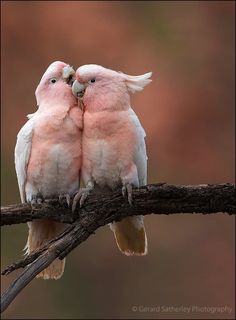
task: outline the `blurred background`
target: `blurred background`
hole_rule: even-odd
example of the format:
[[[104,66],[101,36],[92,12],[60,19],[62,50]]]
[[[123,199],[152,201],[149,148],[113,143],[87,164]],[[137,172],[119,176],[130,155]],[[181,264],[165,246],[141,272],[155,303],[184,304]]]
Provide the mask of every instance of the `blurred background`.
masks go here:
[[[27,114],[36,111],[36,102],[34,92],[43,73],[52,61],[61,60],[76,67],[89,63],[95,63],[133,75],[153,71],[153,81],[143,92],[132,95],[132,105],[147,133],[148,165],[148,183],[165,182],[175,184],[223,183],[234,181],[234,129],[235,45],[234,41],[235,1],[131,1],[93,1],[2,1],[1,79],[2,89],[1,193],[2,205],[20,202],[14,166],[14,150],[17,133],[25,122]],[[36,279],[25,288],[3,315],[3,319],[60,319],[119,318],[188,319],[192,318],[217,319],[235,318],[234,299],[234,217],[221,214],[208,216],[179,214],[171,216],[149,216],[145,218],[149,242],[149,254],[144,257],[125,257],[118,251],[112,234],[108,227],[101,228],[68,256],[64,276],[60,281],[44,281]],[[1,259],[2,267],[21,258],[27,235],[27,224],[1,228]],[[1,278],[2,292],[20,272]],[[228,307],[225,312],[205,312],[203,307]],[[169,311],[165,308],[172,307],[191,307],[190,313],[182,311]]]

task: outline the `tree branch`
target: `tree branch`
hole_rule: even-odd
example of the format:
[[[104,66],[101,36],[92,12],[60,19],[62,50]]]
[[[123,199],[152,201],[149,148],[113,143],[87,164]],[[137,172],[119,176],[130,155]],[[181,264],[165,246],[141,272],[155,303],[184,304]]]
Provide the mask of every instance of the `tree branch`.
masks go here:
[[[189,213],[201,213],[205,214],[223,212],[230,214],[235,214],[235,184],[202,185],[192,186],[176,186],[164,184],[149,185],[133,190],[133,204],[131,208],[127,201],[123,199],[120,190],[107,194],[91,195],[86,202],[86,205],[72,214],[70,209],[68,209],[65,203],[61,204],[55,199],[49,200],[41,205],[36,205],[32,206],[28,204],[13,205],[2,208],[1,217],[1,225],[7,225],[31,221],[35,219],[48,218],[58,221],[71,224],[63,233],[23,259],[9,266],[1,273],[6,275],[17,269],[26,267],[22,273],[10,286],[3,294],[1,300],[1,312],[3,312],[18,294],[34,277],[48,266],[57,258],[62,259],[77,246],[84,241],[100,227],[114,221],[118,221],[127,216],[135,215],[160,214]]]
[[[73,214],[65,202],[60,203],[57,199],[50,199],[40,205],[36,204],[32,206],[29,204],[18,204],[6,206],[1,208],[1,226],[28,222],[35,219],[48,218],[65,223],[71,224],[77,219],[80,214],[94,214],[95,212],[101,216],[106,210],[106,214],[116,211],[118,216],[138,214],[148,214],[152,213],[157,214],[186,213],[208,213],[225,212],[231,214],[235,212],[235,184],[222,184],[187,186],[178,186],[162,184],[152,184],[133,190],[133,204],[131,208],[126,200],[124,201],[120,190],[107,194],[91,195],[86,202],[86,206],[77,211]]]

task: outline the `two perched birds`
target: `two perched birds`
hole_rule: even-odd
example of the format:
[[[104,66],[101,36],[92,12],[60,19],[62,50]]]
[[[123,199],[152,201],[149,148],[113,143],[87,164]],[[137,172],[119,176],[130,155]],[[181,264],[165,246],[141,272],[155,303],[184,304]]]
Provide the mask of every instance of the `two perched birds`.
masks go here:
[[[145,141],[145,132],[141,125],[137,116],[130,105],[130,97],[129,92],[141,91],[150,82],[151,72],[138,76],[132,76],[111,70],[98,65],[85,65],[78,68],[76,72],[67,63],[56,61],[51,64],[44,74],[35,92],[37,101],[38,109],[34,114],[28,115],[28,120],[18,134],[15,150],[15,164],[20,194],[22,202],[39,203],[47,198],[58,197],[59,199],[66,198],[69,205],[70,198],[74,196],[72,210],[76,208],[76,204],[82,205],[90,192],[105,193],[119,188],[132,206],[132,187],[138,187],[147,184],[147,159]],[[125,218],[120,222],[110,224],[110,228],[114,233],[118,247],[125,255],[145,255],[147,251],[147,240],[142,216],[133,216]],[[28,222],[29,230],[28,240],[26,245],[27,253],[34,251],[63,231],[64,224],[50,220],[44,219]],[[65,260],[57,259],[37,276],[46,279],[59,279],[64,271]],[[85,188],[79,188],[82,181]]]

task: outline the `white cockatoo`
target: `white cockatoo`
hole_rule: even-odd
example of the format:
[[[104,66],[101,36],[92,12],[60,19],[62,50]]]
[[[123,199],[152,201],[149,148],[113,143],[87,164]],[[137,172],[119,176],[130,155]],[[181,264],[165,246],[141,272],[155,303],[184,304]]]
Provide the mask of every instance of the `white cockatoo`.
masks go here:
[[[64,62],[56,61],[51,64],[44,74],[35,92],[37,101],[38,109],[34,114],[28,116],[29,119],[18,134],[15,150],[15,165],[20,193],[21,201],[33,203],[42,201],[42,199],[56,197],[66,197],[67,201],[79,188],[79,184],[81,161],[81,144],[82,112],[78,107],[78,103],[71,90],[72,81],[74,77],[74,69]],[[63,224],[49,220],[44,219],[42,220],[37,220],[28,223],[29,229],[29,233],[26,248],[28,253],[40,247],[57,235],[63,230]],[[37,276],[46,279],[56,279],[60,278],[64,270],[65,259],[63,260],[57,259]]]
[[[145,132],[140,123],[139,119],[130,105],[130,97],[129,92],[141,91],[146,85],[150,83],[151,72],[138,76],[132,76],[105,68],[100,65],[85,65],[78,68],[75,75],[76,79],[73,84],[72,89],[75,96],[82,100],[83,110],[82,157],[81,175],[86,188],[80,190],[74,198],[73,210],[79,200],[81,206],[91,189],[98,193],[105,192],[109,192],[117,188],[122,188],[123,196],[127,195],[130,205],[132,205],[132,186],[139,187],[147,184],[147,158],[145,142]],[[125,255],[145,255],[147,252],[147,239],[144,225],[143,216],[134,216],[125,218],[120,222],[112,223],[110,226],[115,236],[119,248]]]

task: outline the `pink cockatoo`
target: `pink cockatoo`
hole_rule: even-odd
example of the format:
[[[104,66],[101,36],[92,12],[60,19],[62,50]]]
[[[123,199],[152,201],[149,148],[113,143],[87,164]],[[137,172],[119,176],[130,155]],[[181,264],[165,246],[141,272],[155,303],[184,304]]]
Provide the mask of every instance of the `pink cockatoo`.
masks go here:
[[[81,206],[89,193],[93,190],[97,193],[108,192],[120,187],[124,196],[128,195],[128,201],[132,206],[132,186],[138,187],[147,184],[147,159],[145,141],[145,132],[141,125],[137,116],[130,105],[130,97],[129,92],[141,91],[145,86],[151,82],[151,72],[138,76],[132,76],[111,70],[98,65],[85,65],[78,68],[75,75],[76,79],[73,84],[72,91],[82,102],[84,112],[83,119],[82,148],[82,164],[81,173],[85,188],[80,190],[75,197],[73,203],[73,211],[79,200]],[[125,218],[120,222],[109,224],[115,235],[116,241],[121,252],[127,255],[145,255],[147,252],[147,239],[143,220],[143,216],[134,216]]]
[[[57,61],[51,64],[44,74],[37,88],[35,93],[37,101],[38,109],[34,114],[28,116],[29,119],[18,134],[15,150],[15,164],[21,199],[22,202],[42,202],[42,199],[56,197],[69,199],[79,188],[79,184],[81,161],[81,144],[82,112],[78,107],[77,100],[72,93],[71,88],[75,71],[70,66],[63,62]],[[63,230],[63,224],[44,219],[28,223],[29,229],[28,240],[26,246],[27,254],[38,248],[50,240]],[[47,279],[59,279],[63,273],[64,269],[65,260],[56,259],[50,266],[41,272],[38,276]]]

